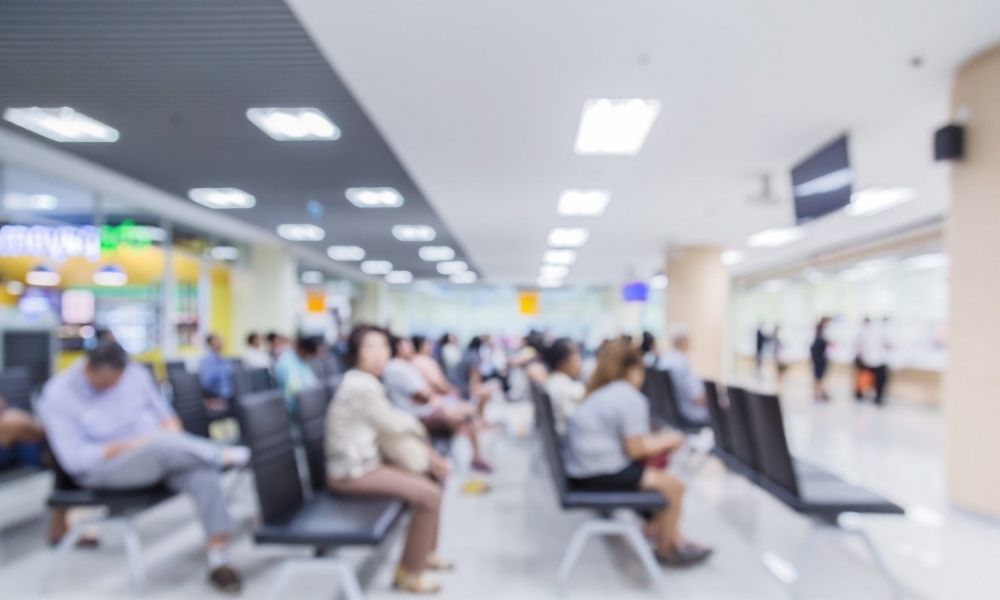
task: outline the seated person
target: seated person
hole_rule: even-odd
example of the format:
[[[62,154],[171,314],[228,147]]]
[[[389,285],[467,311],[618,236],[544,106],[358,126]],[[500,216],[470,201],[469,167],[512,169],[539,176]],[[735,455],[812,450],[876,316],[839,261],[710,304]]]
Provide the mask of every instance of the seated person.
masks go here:
[[[233,367],[232,362],[222,356],[223,342],[221,337],[214,333],[210,333],[205,337],[206,351],[198,363],[198,374],[201,387],[206,396],[206,406],[216,410],[221,410],[227,407],[234,394],[233,387]]]
[[[671,377],[674,396],[682,417],[692,425],[708,426],[709,419],[704,384],[700,378],[693,373],[687,354],[689,347],[689,339],[686,330],[678,325],[671,333],[672,348],[661,356],[657,364],[658,368],[669,371]]]
[[[674,432],[650,433],[649,403],[640,391],[644,378],[643,358],[639,350],[619,339],[605,343],[598,353],[596,370],[587,386],[588,395],[568,419],[565,453],[566,468],[572,487],[582,490],[605,491],[628,491],[649,490],[663,494],[669,505],[657,513],[647,524],[646,535],[656,543],[655,552],[661,563],[680,566],[701,562],[709,556],[711,549],[688,541],[679,530],[684,490],[683,482],[668,472],[644,465],[647,460],[675,451],[681,446],[684,437]]]
[[[41,466],[41,451],[44,433],[41,427],[30,413],[21,409],[8,406],[4,398],[0,396],[0,469],[18,466]]]
[[[320,382],[308,361],[316,357],[318,350],[316,339],[301,336],[296,338],[294,347],[285,347],[275,364],[274,374],[277,387],[285,392],[286,404],[292,414],[296,414],[295,395],[300,391],[319,386]]]
[[[486,380],[482,374],[482,362],[481,350],[484,340],[480,337],[474,337],[470,342],[460,361],[455,368],[454,382],[461,398],[471,401],[476,408],[476,415],[482,420],[485,410],[485,406],[498,389],[494,382]]]
[[[88,356],[54,377],[45,385],[38,406],[38,412],[50,446],[63,469],[82,487],[102,489],[141,489],[163,483],[170,489],[191,495],[207,536],[207,554],[210,567],[209,580],[219,590],[236,593],[241,587],[240,575],[229,565],[228,549],[233,529],[220,482],[220,470],[226,466],[244,466],[249,460],[249,450],[242,447],[228,447],[182,432],[180,420],[158,391],[148,371],[138,364],[130,362],[124,349],[115,342],[107,342],[88,352]]]
[[[270,369],[272,365],[271,355],[262,348],[260,335],[256,332],[250,332],[246,339],[246,347],[241,359],[244,366],[248,369]]]
[[[417,356],[410,338],[390,336],[392,358],[387,362],[383,376],[383,382],[390,398],[397,407],[416,416],[433,435],[453,435],[464,430],[468,435],[473,452],[471,465],[474,470],[489,473],[493,468],[482,458],[478,439],[478,431],[473,408],[453,395],[449,395],[452,389],[440,380],[437,387],[428,382],[412,360]]]
[[[425,571],[450,569],[454,566],[436,555],[441,507],[443,483],[448,473],[448,463],[426,442],[426,431],[416,418],[392,405],[380,380],[390,357],[388,335],[380,328],[363,325],[355,328],[350,335],[345,359],[349,368],[336,392],[327,414],[326,439],[328,486],[335,493],[346,495],[378,495],[400,498],[408,504],[412,511],[401,561],[394,574],[394,587],[411,593],[429,593],[439,591],[441,586],[427,575]]]
[[[582,401],[586,393],[586,385],[579,380],[582,364],[582,358],[579,347],[576,343],[567,338],[561,338],[554,341],[544,352],[544,357],[550,373],[545,384],[545,388],[552,402],[557,432],[561,434],[565,433],[567,419],[576,409]]]

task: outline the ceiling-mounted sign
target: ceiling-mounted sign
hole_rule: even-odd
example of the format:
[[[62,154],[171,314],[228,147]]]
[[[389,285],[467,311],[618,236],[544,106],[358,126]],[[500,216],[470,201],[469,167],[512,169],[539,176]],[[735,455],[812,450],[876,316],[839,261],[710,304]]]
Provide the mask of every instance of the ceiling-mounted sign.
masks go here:
[[[28,226],[11,224],[0,226],[0,256],[23,256],[43,258],[58,262],[73,257],[82,257],[92,262],[100,261],[102,251],[114,251],[121,247],[126,247],[139,249],[147,247],[152,243],[153,237],[148,227],[138,226],[131,221],[124,221],[118,225],[105,225],[99,228],[94,226],[48,226],[36,225]]]
[[[117,225],[103,225],[100,229],[100,245],[102,250],[113,251],[122,246],[137,249],[148,247],[153,241],[153,236],[148,226],[137,226],[132,220],[126,220]]]
[[[523,316],[535,316],[539,314],[539,294],[535,291],[518,291],[518,302],[519,314]]]

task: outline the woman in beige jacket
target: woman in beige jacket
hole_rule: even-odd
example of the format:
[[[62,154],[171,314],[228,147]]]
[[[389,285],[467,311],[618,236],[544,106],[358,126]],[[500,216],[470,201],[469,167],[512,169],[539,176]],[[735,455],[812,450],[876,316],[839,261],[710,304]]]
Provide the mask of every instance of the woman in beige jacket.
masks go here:
[[[326,444],[328,487],[335,493],[346,495],[380,495],[400,498],[410,506],[412,513],[401,562],[395,573],[394,585],[401,590],[418,593],[437,592],[441,587],[424,573],[428,570],[447,570],[454,566],[435,554],[437,544],[443,483],[448,473],[447,462],[430,447],[424,427],[416,418],[392,405],[379,379],[390,356],[388,336],[384,330],[371,326],[359,326],[353,330],[348,341],[346,360],[349,368],[335,394],[327,415]]]

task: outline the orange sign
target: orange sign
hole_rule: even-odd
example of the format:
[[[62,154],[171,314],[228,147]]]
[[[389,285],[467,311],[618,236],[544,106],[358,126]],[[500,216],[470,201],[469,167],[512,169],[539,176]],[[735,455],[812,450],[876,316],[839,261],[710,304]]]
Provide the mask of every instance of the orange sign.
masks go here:
[[[519,314],[523,316],[534,316],[539,314],[540,305],[539,300],[539,293],[535,291],[519,291],[518,298]]]
[[[306,312],[314,314],[320,314],[325,312],[325,294],[321,291],[314,291],[308,290],[306,293]]]

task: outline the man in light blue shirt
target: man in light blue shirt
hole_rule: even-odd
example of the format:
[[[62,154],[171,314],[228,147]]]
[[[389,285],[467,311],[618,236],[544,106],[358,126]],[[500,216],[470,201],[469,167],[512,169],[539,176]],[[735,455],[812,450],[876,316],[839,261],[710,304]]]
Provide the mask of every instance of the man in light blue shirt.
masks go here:
[[[689,347],[689,338],[685,328],[677,326],[671,333],[672,348],[659,357],[657,368],[669,371],[673,386],[673,390],[677,404],[683,418],[693,425],[708,425],[708,415],[703,381],[693,372],[687,354]]]
[[[129,362],[127,353],[115,342],[106,342],[89,352],[86,360],[77,362],[50,380],[45,386],[38,404],[38,414],[46,433],[49,444],[62,468],[84,487],[99,489],[140,489],[163,483],[170,489],[191,495],[208,538],[209,578],[211,583],[223,591],[238,591],[241,586],[239,574],[228,565],[228,545],[233,528],[220,483],[220,472],[223,467],[245,465],[249,459],[248,448],[228,447],[182,432],[181,422],[157,390],[149,372],[140,365]]]
[[[198,370],[200,384],[205,393],[211,398],[227,402],[233,399],[233,362],[222,356],[223,344],[221,337],[213,332],[206,336],[206,352],[202,357],[199,363]]]
[[[298,337],[295,342],[295,348],[286,347],[279,356],[275,364],[274,374],[277,386],[284,391],[286,399],[286,405],[292,414],[297,414],[297,405],[295,399],[297,393],[306,389],[320,386],[319,380],[308,361],[316,358],[318,351],[318,346],[315,339]]]

